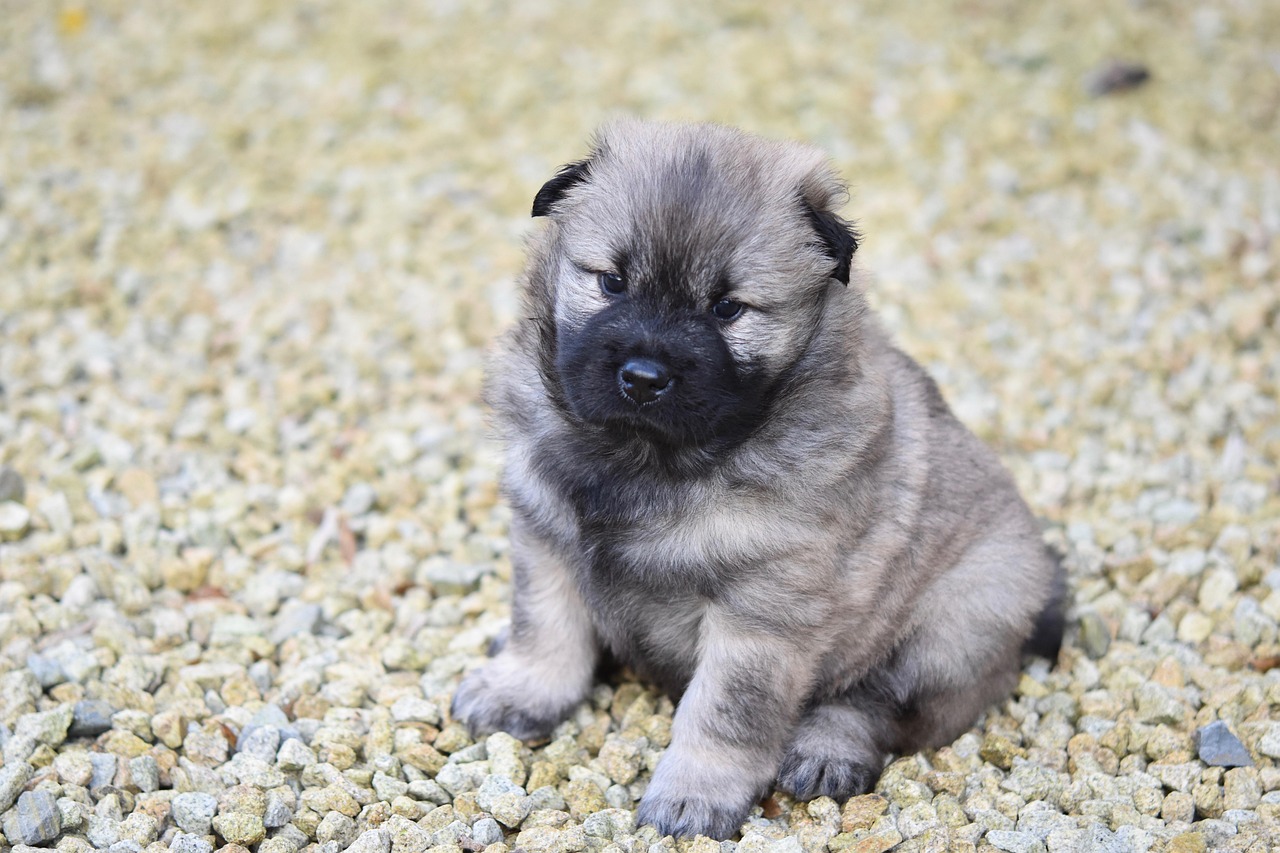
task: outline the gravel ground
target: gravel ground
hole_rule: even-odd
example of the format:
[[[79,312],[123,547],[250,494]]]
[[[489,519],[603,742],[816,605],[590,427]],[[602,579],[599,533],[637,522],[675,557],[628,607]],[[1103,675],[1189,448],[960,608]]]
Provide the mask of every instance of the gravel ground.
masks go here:
[[[550,743],[530,748],[500,734],[474,744],[446,713],[459,673],[478,660],[508,613],[507,523],[477,393],[485,344],[511,318],[528,206],[536,189],[612,113],[720,121],[823,145],[851,179],[875,301],[909,350],[932,369],[961,417],[999,449],[1070,564],[1073,604],[1067,645],[1056,668],[1032,665],[1012,698],[952,746],[892,763],[875,793],[842,804],[771,797],[743,828],[739,853],[914,851],[1267,851],[1280,835],[1280,415],[1280,131],[1280,4],[1260,0],[1194,6],[1180,2],[771,4],[354,2],[0,2],[0,849],[295,853],[507,852],[732,853],[734,843],[667,840],[634,825],[633,808],[668,739],[672,704],[640,683],[602,685]]]

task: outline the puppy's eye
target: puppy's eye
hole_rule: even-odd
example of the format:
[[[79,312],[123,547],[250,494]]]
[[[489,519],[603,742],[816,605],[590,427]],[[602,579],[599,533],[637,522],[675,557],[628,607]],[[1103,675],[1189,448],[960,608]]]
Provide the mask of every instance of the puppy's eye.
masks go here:
[[[601,289],[605,294],[613,296],[622,294],[626,289],[626,283],[622,276],[615,273],[598,273],[597,276],[599,285]]]
[[[719,319],[725,321],[729,321],[737,318],[742,312],[744,308],[743,304],[731,299],[725,298],[717,302],[712,308],[712,313]]]

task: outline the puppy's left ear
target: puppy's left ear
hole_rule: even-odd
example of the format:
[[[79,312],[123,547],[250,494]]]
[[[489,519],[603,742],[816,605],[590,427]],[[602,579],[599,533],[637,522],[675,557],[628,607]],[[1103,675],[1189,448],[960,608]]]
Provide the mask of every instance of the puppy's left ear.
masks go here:
[[[532,208],[532,217],[547,216],[551,214],[555,205],[562,200],[566,191],[589,178],[591,162],[589,158],[563,166],[554,177],[544,184],[535,197]]]
[[[849,282],[852,258],[858,247],[858,235],[851,225],[835,214],[828,210],[816,208],[809,200],[805,199],[803,205],[805,215],[818,238],[817,244],[831,257],[835,264],[831,276],[847,286]]]

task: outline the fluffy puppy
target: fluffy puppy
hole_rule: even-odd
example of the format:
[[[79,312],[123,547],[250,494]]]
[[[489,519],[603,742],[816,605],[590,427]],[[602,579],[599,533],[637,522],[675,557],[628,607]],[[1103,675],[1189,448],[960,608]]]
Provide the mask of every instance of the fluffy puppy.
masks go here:
[[[994,454],[956,420],[926,372],[890,342],[849,277],[858,238],[835,211],[845,191],[826,159],[812,147],[760,139],[724,127],[622,121],[604,128],[587,158],[564,168],[537,193],[532,213],[551,221],[533,240],[524,286],[524,313],[491,364],[488,395],[506,442],[505,494],[512,507],[513,617],[508,640],[492,660],[464,678],[452,710],[477,733],[502,729],[524,739],[546,736],[588,694],[598,660],[606,652],[679,697],[672,739],[640,803],[639,819],[666,834],[729,837],[773,783],[799,797],[848,797],[873,787],[889,754],[949,743],[1013,688],[1024,650],[1055,656],[1062,632],[1062,576],[1031,514]]]

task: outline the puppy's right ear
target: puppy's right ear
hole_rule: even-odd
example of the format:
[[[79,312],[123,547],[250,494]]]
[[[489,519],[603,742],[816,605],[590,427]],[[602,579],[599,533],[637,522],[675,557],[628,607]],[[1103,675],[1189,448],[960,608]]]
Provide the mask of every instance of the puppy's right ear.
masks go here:
[[[850,224],[829,210],[816,208],[806,199],[803,203],[805,215],[818,238],[818,242],[835,264],[830,275],[847,287],[850,280],[852,258],[858,247],[859,235]]]
[[[591,162],[589,158],[563,166],[551,180],[544,184],[535,197],[532,208],[532,217],[549,216],[555,204],[559,202],[570,188],[584,181],[589,177]]]

